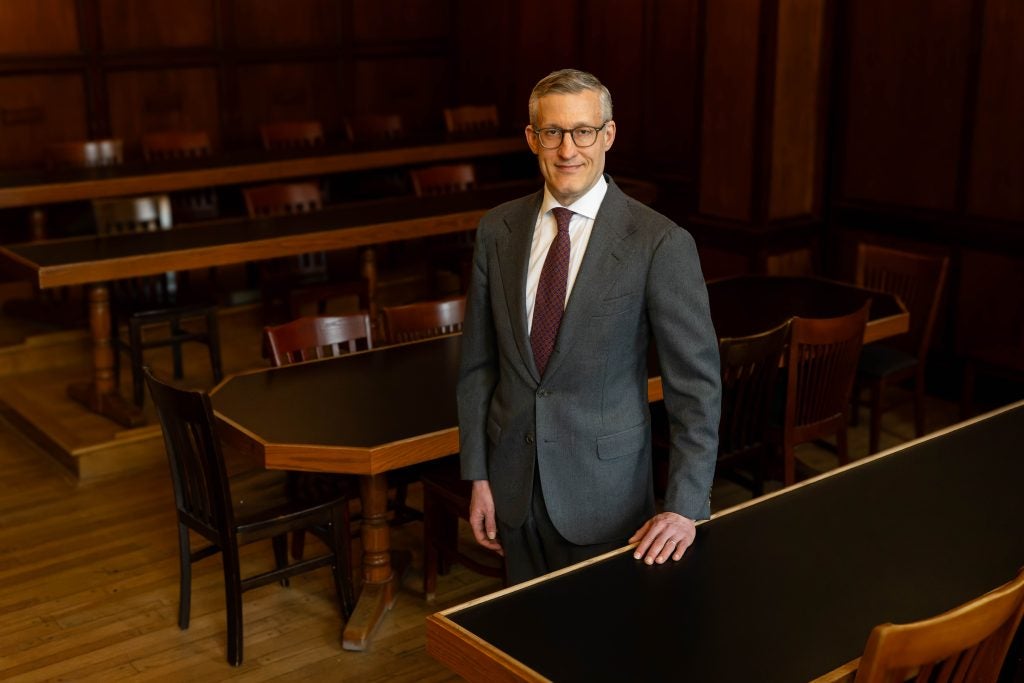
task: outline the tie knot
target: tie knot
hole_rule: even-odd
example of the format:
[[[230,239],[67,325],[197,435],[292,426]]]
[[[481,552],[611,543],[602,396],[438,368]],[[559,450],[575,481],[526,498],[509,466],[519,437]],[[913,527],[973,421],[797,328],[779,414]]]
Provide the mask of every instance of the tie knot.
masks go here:
[[[571,218],[574,214],[574,212],[564,207],[556,207],[551,210],[556,220],[559,233],[560,232],[567,232]]]

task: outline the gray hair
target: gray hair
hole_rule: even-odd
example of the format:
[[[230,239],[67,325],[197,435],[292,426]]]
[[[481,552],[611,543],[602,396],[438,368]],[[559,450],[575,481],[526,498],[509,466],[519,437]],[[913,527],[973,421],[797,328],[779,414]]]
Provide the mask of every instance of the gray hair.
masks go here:
[[[611,95],[608,89],[601,83],[597,77],[587,72],[574,69],[563,69],[552,72],[543,78],[534,86],[529,99],[529,116],[531,125],[536,125],[537,121],[538,100],[542,97],[552,93],[563,94],[575,94],[587,91],[597,91],[599,95],[601,108],[601,114],[603,121],[611,120],[613,111]]]

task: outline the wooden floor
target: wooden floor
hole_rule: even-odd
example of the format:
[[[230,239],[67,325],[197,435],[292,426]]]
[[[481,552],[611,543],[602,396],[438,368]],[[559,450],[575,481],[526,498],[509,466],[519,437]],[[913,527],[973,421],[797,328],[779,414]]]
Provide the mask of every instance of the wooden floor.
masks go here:
[[[293,578],[290,588],[268,585],[244,595],[245,661],[237,670],[227,665],[223,586],[219,560],[211,557],[195,566],[191,626],[186,632],[177,628],[178,564],[172,496],[165,463],[159,458],[123,474],[79,482],[0,415],[0,577],[0,680],[217,680],[236,677],[251,680],[427,681],[456,680],[425,653],[424,618],[430,613],[497,589],[498,583],[458,568],[439,581],[436,603],[427,606],[422,597],[421,525],[413,522],[395,530],[394,545],[412,552],[412,565],[404,580],[393,611],[387,615],[368,652],[345,652],[339,646],[341,626],[328,570]],[[913,437],[908,409],[885,414],[883,448]],[[744,501],[749,495],[730,483],[717,483],[711,499],[716,510]],[[955,421],[955,406],[932,399],[928,412],[931,430]],[[834,466],[835,458],[826,450],[809,445],[801,455],[818,469]],[[269,566],[270,547],[255,546],[245,552],[246,567]],[[865,420],[849,435],[854,458],[866,454]],[[29,388],[42,383],[15,374],[11,376]],[[232,370],[241,363],[241,351],[225,361]],[[239,343],[252,352],[255,346],[248,336]]]

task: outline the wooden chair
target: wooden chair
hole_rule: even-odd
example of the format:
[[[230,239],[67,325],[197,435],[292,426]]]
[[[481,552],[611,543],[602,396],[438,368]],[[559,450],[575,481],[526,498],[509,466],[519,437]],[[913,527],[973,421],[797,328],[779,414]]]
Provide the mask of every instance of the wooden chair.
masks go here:
[[[159,380],[146,368],[144,372],[162,427],[176,505],[180,561],[179,628],[188,629],[190,617],[191,564],[218,552],[222,554],[227,616],[227,658],[230,665],[240,665],[243,657],[242,592],[278,581],[285,584],[290,576],[324,567],[331,567],[342,615],[347,620],[354,606],[347,499],[335,498],[313,503],[301,503],[290,499],[279,473],[256,472],[244,477],[228,478],[208,394],[177,389]],[[293,531],[320,529],[328,547],[328,553],[291,565],[287,563],[286,533]],[[247,544],[271,538],[275,557],[275,569],[243,578],[240,569],[239,548]],[[190,530],[211,544],[193,551],[190,540]]]
[[[449,134],[464,135],[475,135],[493,133],[497,131],[499,124],[497,105],[471,105],[449,108],[445,108],[443,112],[447,131]]]
[[[212,155],[212,145],[208,134],[204,131],[190,131],[169,130],[147,133],[142,136],[142,148],[143,156],[146,161],[168,161],[206,158]]]
[[[770,426],[768,433],[770,440],[781,447],[783,458],[783,481],[786,487],[796,482],[795,447],[800,444],[835,434],[837,452],[840,464],[848,463],[847,424],[852,388],[870,304],[869,300],[862,308],[846,316],[824,319],[794,317],[791,322],[790,338],[787,356],[785,406],[781,425]]]
[[[719,339],[721,366],[722,394],[718,457],[716,473],[750,490],[754,496],[762,495],[772,449],[766,435],[773,404],[778,394],[779,369],[784,363],[790,325],[788,320],[771,330],[750,336]],[[662,403],[657,403],[651,409],[655,489],[657,496],[663,497],[667,488],[670,444],[668,417]]]
[[[468,191],[476,187],[476,178],[474,166],[468,162],[460,164],[442,165],[410,170],[410,175],[415,194],[419,197],[449,194]]]
[[[914,381],[913,396],[916,437],[925,434],[925,374],[926,360],[948,270],[949,257],[918,254],[862,243],[858,245],[856,276],[857,285],[890,293],[899,297],[910,314],[910,330],[898,338],[868,345],[862,349],[854,395],[855,399],[854,417],[858,412],[860,390],[865,384],[869,390],[870,423],[869,452],[876,452],[879,448],[881,413],[894,406],[883,406],[883,394],[887,386],[910,379]]]
[[[771,454],[766,432],[773,401],[778,394],[779,367],[783,364],[790,331],[790,320],[771,330],[751,336],[721,339],[719,344],[722,382],[722,410],[719,431],[719,444],[717,472],[751,490],[755,496],[763,495],[763,483],[766,475],[765,468]],[[737,467],[750,471],[750,476],[745,476]]]
[[[142,151],[144,159],[148,162],[167,162],[196,160],[210,157],[212,153],[212,145],[208,134],[204,131],[185,131],[169,130],[147,133],[142,136]],[[211,220],[219,217],[219,201],[217,191],[212,187],[171,193],[170,197],[175,219],[179,222]]]
[[[414,341],[461,331],[465,313],[465,297],[455,297],[436,301],[419,302],[405,305],[385,307],[381,308],[382,326],[386,340],[391,344]]]
[[[300,151],[324,146],[326,141],[322,124],[318,121],[312,120],[308,121],[296,121],[269,123],[260,126],[261,141],[264,148],[269,151]]]
[[[345,122],[346,134],[349,141],[356,145],[384,145],[399,142],[405,135],[404,124],[401,116],[396,114],[366,114],[346,117]]]
[[[264,346],[274,367],[321,358],[333,357],[363,349],[373,349],[373,343],[369,316],[365,313],[341,316],[303,317],[284,324],[265,327],[263,333]],[[289,484],[296,498],[315,499],[331,494],[348,498],[359,497],[359,487],[357,478],[353,476],[295,472],[289,475]],[[293,534],[292,553],[296,559],[302,559],[304,551],[304,532],[298,530]]]
[[[94,168],[121,165],[123,161],[123,141],[119,139],[100,139],[94,140],[54,143],[47,146],[47,162],[52,167]]]
[[[112,342],[115,346],[114,363],[115,380],[120,374],[120,351],[128,352],[131,364],[134,403],[141,407],[144,400],[143,375],[143,352],[148,349],[170,346],[172,350],[174,377],[179,380],[183,375],[182,345],[190,341],[207,345],[214,382],[222,380],[222,370],[217,309],[215,304],[191,297],[186,284],[187,278],[185,273],[169,272],[162,275],[119,280],[112,283]],[[170,202],[166,194],[142,197],[93,200],[93,208],[98,232],[101,236],[171,230],[173,223]],[[167,336],[143,338],[143,329],[159,325],[168,328]],[[204,320],[204,328],[198,331],[185,326],[186,321],[195,321]],[[123,338],[120,332],[122,324],[128,324],[128,338]]]
[[[370,286],[362,279],[330,283],[326,251],[307,253],[285,259],[276,259],[262,263],[260,275],[263,282],[265,303],[272,307],[279,303],[287,309],[287,319],[298,318],[305,303],[314,303],[318,315],[324,314],[329,300],[350,296],[358,297],[360,309],[368,310],[371,304]],[[311,182],[300,182],[260,186],[244,189],[244,195],[248,214],[253,217],[265,217],[309,213],[321,210],[323,206],[322,194],[318,185]]]
[[[475,555],[458,550],[459,519],[468,520],[472,483],[461,479],[458,456],[451,456],[424,468],[420,476],[423,488],[424,546],[424,592],[427,602],[434,601],[438,574],[447,574],[453,564],[460,564],[480,574],[505,579],[504,559],[498,554],[480,547]],[[490,554],[491,560],[484,559]]]
[[[871,631],[856,673],[855,683],[894,683],[912,679],[919,682],[944,683],[950,681],[967,681],[971,683],[996,683],[1008,650],[1024,614],[1024,569],[1015,579],[992,591],[938,616],[907,624],[880,624]]]

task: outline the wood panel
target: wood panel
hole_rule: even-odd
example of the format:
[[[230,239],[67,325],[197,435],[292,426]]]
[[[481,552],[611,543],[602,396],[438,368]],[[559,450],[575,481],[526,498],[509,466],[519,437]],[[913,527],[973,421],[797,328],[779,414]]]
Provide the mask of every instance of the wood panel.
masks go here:
[[[30,54],[61,54],[77,52],[80,48],[77,26],[76,0],[21,0],[13,1],[0,2],[0,54],[7,55]]]
[[[704,215],[747,221],[753,218],[752,187],[755,141],[754,136],[758,70],[760,3],[752,0],[716,0],[706,3],[704,73],[701,120],[699,210]]]
[[[355,113],[398,113],[402,115],[409,130],[443,130],[443,109],[451,100],[451,85],[449,81],[448,60],[443,57],[410,57],[403,58],[359,59],[354,65],[354,91],[360,94],[355,103]]]
[[[103,49],[117,51],[168,48],[213,47],[215,36],[214,0],[176,0],[172,4],[162,0],[99,0],[100,41]]]
[[[354,40],[359,43],[412,41],[450,38],[452,22],[451,11],[451,3],[434,0],[353,0],[352,35]]]
[[[656,171],[692,178],[696,176],[698,141],[698,132],[696,126],[699,99],[697,91],[698,77],[698,27],[699,5],[698,0],[686,0],[669,3],[653,2],[648,4],[650,34],[646,44],[649,62],[645,67],[644,110],[643,129],[640,138],[643,149],[658,152],[647,155],[649,162]]]
[[[107,76],[107,87],[110,107],[109,118],[113,135],[122,138],[128,147],[129,154],[138,152],[142,133],[164,130],[203,130],[208,132],[215,149],[219,144],[219,117],[217,75],[214,68],[184,68],[178,69],[116,71]]]
[[[637,3],[632,0],[604,0],[587,4],[589,10],[583,15],[584,25],[583,35],[587,36],[581,47],[581,67],[595,74],[611,91],[614,107],[614,117],[618,129],[614,149],[608,160],[609,169],[612,173],[621,161],[637,155],[642,151],[641,136],[643,121],[644,85],[644,13],[635,10]]]
[[[1019,221],[1024,220],[1024,88],[1021,83],[1024,66],[1024,4],[1016,0],[989,0],[985,5],[985,10],[978,90],[975,112],[974,142],[968,194],[968,210],[971,214],[993,218]]]
[[[966,249],[962,254],[956,309],[956,350],[961,354],[988,361],[999,366],[1024,369],[1024,361],[1021,356],[1024,351],[1024,272],[1020,259],[1002,254]]]
[[[45,145],[52,142],[83,139],[87,138],[85,92],[82,76],[74,73],[49,74],[0,77],[0,161],[4,166],[15,167],[39,164],[42,160]]]
[[[521,102],[525,105],[534,86],[539,80],[554,70],[570,67],[587,68],[578,62],[579,48],[582,40],[581,19],[587,5],[579,2],[550,2],[543,0],[523,0],[517,4],[518,14],[514,23],[515,39],[511,54],[516,64],[513,88],[516,93],[521,93]]]
[[[259,125],[266,122],[293,120],[317,119],[322,122],[329,137],[336,138],[344,134],[341,120],[340,91],[342,87],[336,63],[332,61],[313,62],[285,62],[242,65],[237,69],[237,81],[239,93],[239,134],[250,144],[257,144]]]
[[[954,210],[968,72],[972,4],[958,0],[908,0],[900,3],[887,0],[861,0],[847,4],[847,53],[841,57],[848,63],[844,95],[846,124],[840,144],[842,149],[841,198],[949,211]]]
[[[827,5],[819,0],[780,0],[778,5],[777,42],[774,83],[771,140],[771,164],[769,198],[769,220],[814,214],[820,186],[820,141],[825,120],[822,114],[822,71],[824,67],[825,14]]]
[[[513,24],[515,8],[513,0],[493,0],[487,3],[471,2],[459,2],[455,20],[455,34],[458,44],[455,60],[454,81],[457,88],[452,104],[472,104],[495,103],[499,108],[499,124],[510,130],[521,130],[527,123],[527,101],[529,90],[520,93],[514,85],[518,66],[507,57],[512,51],[514,37],[509,29]]]
[[[247,48],[263,48],[293,46],[326,46],[336,42],[340,32],[339,10],[343,3],[326,0],[289,0],[285,2],[278,0],[234,0],[234,34],[238,45]]]

